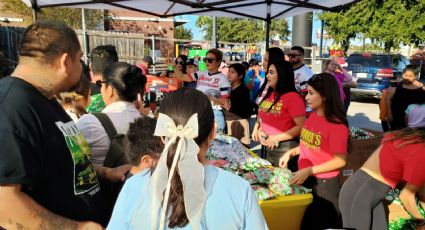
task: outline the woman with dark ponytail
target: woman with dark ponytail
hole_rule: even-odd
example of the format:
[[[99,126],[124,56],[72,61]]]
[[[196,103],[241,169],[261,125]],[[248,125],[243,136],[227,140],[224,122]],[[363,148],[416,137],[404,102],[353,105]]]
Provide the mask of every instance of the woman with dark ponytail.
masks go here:
[[[206,165],[206,153],[215,135],[214,114],[209,99],[202,92],[189,88],[181,88],[166,96],[161,104],[160,111],[154,135],[165,137],[165,148],[155,169],[146,169],[127,180],[119,196],[107,229],[232,229],[268,229],[257,200],[249,184],[239,177],[216,167]]]
[[[118,134],[123,134],[127,133],[130,123],[141,116],[140,112],[136,109],[133,102],[137,100],[138,94],[144,95],[147,80],[138,67],[122,62],[116,62],[106,68],[103,75],[103,79],[95,82],[101,89],[101,93],[103,100],[107,106],[102,112],[101,116],[109,119]],[[105,128],[97,117],[100,115],[86,114],[81,117],[76,124],[78,128],[86,139],[92,151],[92,162],[97,165],[103,165],[111,143]]]

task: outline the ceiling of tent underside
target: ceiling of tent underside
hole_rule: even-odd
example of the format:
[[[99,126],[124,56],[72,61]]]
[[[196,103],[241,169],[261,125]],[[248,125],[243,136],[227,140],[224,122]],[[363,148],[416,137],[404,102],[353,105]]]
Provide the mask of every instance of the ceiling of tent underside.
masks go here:
[[[216,16],[239,17],[246,17],[266,20],[268,18],[272,19],[277,18],[283,18],[317,10],[327,10],[331,11],[346,4],[355,2],[357,0],[307,0],[303,1],[299,0],[66,0],[22,0],[29,6],[35,5],[40,8],[49,7],[60,6],[76,8],[99,9],[126,9],[149,14],[161,17],[175,16],[189,14]]]

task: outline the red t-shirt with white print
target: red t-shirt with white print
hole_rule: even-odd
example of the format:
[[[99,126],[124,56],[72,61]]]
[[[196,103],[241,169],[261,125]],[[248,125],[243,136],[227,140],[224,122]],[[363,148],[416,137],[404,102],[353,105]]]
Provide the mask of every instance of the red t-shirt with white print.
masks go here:
[[[300,137],[300,154],[298,164],[299,169],[310,167],[322,164],[333,159],[335,154],[346,154],[347,150],[349,134],[349,129],[343,124],[335,124],[330,122],[323,116],[318,116],[317,112],[313,112],[305,122]],[[339,175],[339,170],[317,174],[315,176],[319,178],[332,178]]]
[[[269,110],[270,106],[273,104],[275,97],[275,92],[272,92],[267,98],[260,103],[258,112],[258,116],[261,120],[261,129],[268,135],[273,135],[280,134],[292,128],[296,125],[293,119],[297,117],[306,115],[305,105],[304,101],[300,95],[295,92],[290,92],[282,95],[275,105]]]

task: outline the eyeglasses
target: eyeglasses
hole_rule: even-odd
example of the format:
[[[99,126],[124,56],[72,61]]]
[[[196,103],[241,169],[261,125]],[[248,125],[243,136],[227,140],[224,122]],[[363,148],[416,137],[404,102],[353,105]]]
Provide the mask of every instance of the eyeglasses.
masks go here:
[[[212,63],[213,62],[217,60],[214,58],[204,58],[204,62]]]
[[[180,61],[176,61],[175,64],[177,65],[178,64],[183,65],[186,64],[182,61],[178,62]]]
[[[109,82],[106,81],[98,80],[94,83],[98,86],[97,87],[101,88],[102,86],[102,84],[106,84]]]
[[[294,58],[298,56],[302,56],[299,54],[288,54],[288,57],[293,58]]]

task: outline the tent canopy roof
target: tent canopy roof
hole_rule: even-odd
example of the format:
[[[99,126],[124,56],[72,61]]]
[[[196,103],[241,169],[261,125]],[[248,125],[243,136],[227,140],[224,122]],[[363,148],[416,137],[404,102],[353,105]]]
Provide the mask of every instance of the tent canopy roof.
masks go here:
[[[159,17],[169,17],[189,14],[232,17],[242,17],[251,18],[269,21],[273,19],[289,17],[304,13],[311,12],[315,10],[334,11],[339,11],[343,6],[357,2],[359,0],[21,0],[26,4],[35,9],[50,7],[65,7],[95,9],[122,9],[131,10],[148,14]]]

